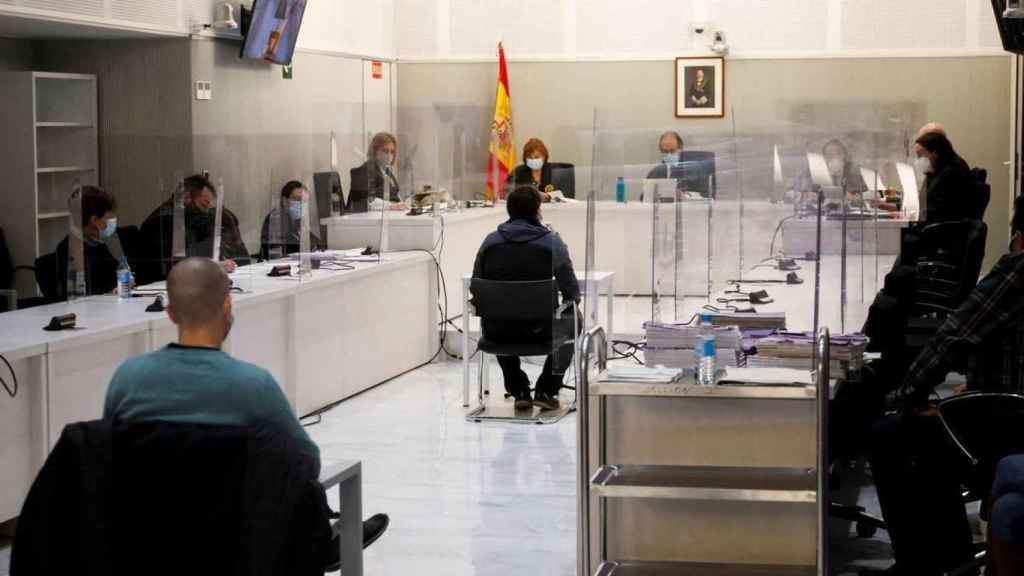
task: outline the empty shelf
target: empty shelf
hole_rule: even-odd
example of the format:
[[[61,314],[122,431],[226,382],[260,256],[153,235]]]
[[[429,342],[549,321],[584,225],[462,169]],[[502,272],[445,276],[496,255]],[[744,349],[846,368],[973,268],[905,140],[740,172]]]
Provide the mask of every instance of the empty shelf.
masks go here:
[[[624,562],[605,562],[597,569],[596,576],[815,576],[817,569],[813,566],[796,566],[710,563],[622,561]]]
[[[41,122],[37,122],[36,127],[61,128],[91,128],[95,126],[90,122],[68,122],[45,121]]]
[[[58,211],[54,212],[43,212],[39,213],[37,217],[39,220],[54,219],[61,218],[70,217],[71,213],[68,211]]]
[[[797,468],[621,465],[605,465],[596,472],[591,481],[592,490],[596,495],[607,498],[649,498],[697,500],[797,503],[812,504],[816,502],[817,477],[814,469]]]
[[[801,386],[774,386],[732,385],[700,386],[691,382],[650,383],[646,382],[624,382],[608,380],[601,380],[589,385],[589,394],[601,396],[637,396],[660,397],[734,399],[799,400],[814,400],[816,392],[815,387]]]
[[[37,173],[56,173],[79,172],[90,172],[94,170],[93,168],[84,166],[63,166],[59,167],[41,167],[36,169]]]

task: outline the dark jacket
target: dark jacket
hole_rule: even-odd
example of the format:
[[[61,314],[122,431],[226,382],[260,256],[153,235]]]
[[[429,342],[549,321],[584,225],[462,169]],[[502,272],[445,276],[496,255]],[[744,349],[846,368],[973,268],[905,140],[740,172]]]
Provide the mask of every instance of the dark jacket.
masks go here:
[[[98,295],[111,294],[117,286],[116,274],[119,263],[111,252],[107,243],[97,243],[83,242],[84,265],[83,270],[88,295]],[[69,240],[66,236],[58,245],[56,251],[57,256],[56,260],[57,270],[55,274],[56,284],[54,288],[57,295],[57,300],[61,301],[67,298],[67,285],[69,265]],[[45,295],[50,290],[44,290]]]
[[[287,210],[275,209],[265,217],[261,232],[261,239],[260,258],[264,260],[286,256],[300,251],[301,221],[293,220]],[[325,248],[318,237],[313,231],[312,225],[310,231],[310,237],[309,250],[315,251]]]
[[[89,575],[138,574],[323,574],[324,558],[332,536],[324,492],[315,478],[313,463],[290,445],[291,439],[254,429],[166,423],[115,424],[110,421],[94,421],[67,425],[30,490],[20,516],[11,557],[11,576],[74,573]]]
[[[143,284],[165,279],[174,263],[172,258],[174,217],[173,199],[168,199],[149,215],[142,225],[140,232],[141,239],[144,246],[146,267],[137,273],[139,283]],[[208,213],[194,213],[185,208],[185,230],[186,256],[198,256],[213,257],[214,217]],[[220,258],[234,260],[239,266],[250,264],[250,255],[241,235],[238,217],[225,207],[222,214]]]
[[[524,164],[517,166],[508,176],[505,183],[506,195],[519,186],[536,186],[538,190],[544,192],[549,185],[554,186],[553,181],[553,171],[551,162],[545,162],[541,170],[541,179],[538,185],[533,179],[532,170]]]
[[[369,160],[362,165],[351,170],[350,175],[351,179],[350,190],[346,205],[346,210],[354,212],[367,212],[370,197],[383,198],[385,180],[385,174],[374,160]],[[400,193],[399,184],[394,173],[394,168],[390,167],[390,202],[396,202],[400,200]]]
[[[955,156],[943,166],[937,167],[936,171],[926,176],[924,186],[926,222],[939,222],[963,219],[976,212],[978,202],[970,196],[975,192],[975,181],[971,174],[968,164],[959,156]]]
[[[558,234],[536,221],[519,219],[507,221],[486,237],[479,250],[474,263],[473,277],[501,281],[523,281],[556,279],[563,301],[580,301],[580,290],[567,247]],[[523,334],[537,335],[536,327],[527,324],[512,326],[506,322],[499,326],[485,321],[484,328],[490,337],[512,341],[521,338]],[[550,328],[550,323],[543,327],[545,334]]]

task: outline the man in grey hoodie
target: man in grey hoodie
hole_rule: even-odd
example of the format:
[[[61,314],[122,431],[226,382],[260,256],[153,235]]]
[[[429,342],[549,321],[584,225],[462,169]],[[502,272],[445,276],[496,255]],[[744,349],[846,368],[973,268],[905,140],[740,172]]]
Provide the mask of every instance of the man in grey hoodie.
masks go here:
[[[526,281],[555,279],[563,300],[579,301],[580,291],[567,246],[557,233],[541,223],[541,199],[539,191],[532,186],[519,186],[507,196],[506,203],[509,219],[485,238],[475,259],[473,278],[502,281]],[[571,341],[556,353],[548,356],[536,384],[534,396],[531,400],[529,379],[521,368],[519,356],[499,356],[498,361],[503,373],[506,391],[514,397],[516,409],[527,409],[535,405],[549,411],[559,408],[557,396],[562,384],[562,377],[571,360],[573,351]],[[520,323],[484,321],[484,329],[492,340],[518,343],[551,341],[554,333],[570,336],[573,330],[571,317],[564,326],[526,321]]]

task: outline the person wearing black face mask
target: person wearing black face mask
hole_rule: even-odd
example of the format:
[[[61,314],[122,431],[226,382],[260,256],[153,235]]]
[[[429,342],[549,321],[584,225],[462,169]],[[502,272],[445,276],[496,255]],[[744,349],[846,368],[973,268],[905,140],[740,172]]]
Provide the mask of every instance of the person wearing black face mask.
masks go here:
[[[400,198],[399,184],[395,172],[395,167],[397,163],[397,140],[391,133],[381,132],[373,137],[370,147],[370,156],[365,163],[355,168],[350,171],[351,181],[349,195],[346,210],[353,212],[364,212],[368,210],[370,201],[374,198],[384,198],[385,190],[389,191],[388,198],[389,202],[398,202]]]
[[[183,181],[185,209],[184,235],[186,256],[212,257],[217,193],[216,187],[203,175],[193,175]],[[160,205],[143,223],[140,232],[148,253],[139,282],[146,283],[163,280],[173,265],[174,217],[174,197]],[[238,218],[225,207],[222,213],[220,256],[222,268],[230,274],[239,266],[249,264],[250,257],[240,233]]]

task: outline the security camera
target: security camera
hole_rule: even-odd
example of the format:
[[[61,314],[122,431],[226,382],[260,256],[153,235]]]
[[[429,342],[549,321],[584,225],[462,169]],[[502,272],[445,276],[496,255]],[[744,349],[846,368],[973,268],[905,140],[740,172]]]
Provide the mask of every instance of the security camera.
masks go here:
[[[723,55],[728,54],[729,48],[727,41],[726,41],[724,32],[720,31],[716,31],[713,35],[713,41],[711,47],[712,52]]]

